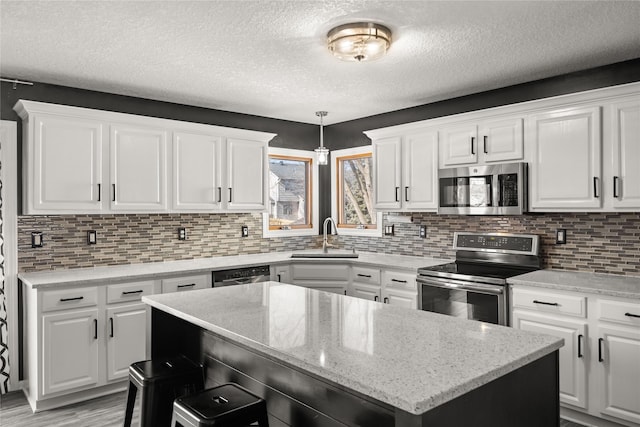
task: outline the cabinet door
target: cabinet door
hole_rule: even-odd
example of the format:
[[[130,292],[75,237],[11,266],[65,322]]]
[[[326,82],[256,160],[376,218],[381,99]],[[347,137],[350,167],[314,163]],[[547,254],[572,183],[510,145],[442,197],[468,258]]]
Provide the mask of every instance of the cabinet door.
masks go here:
[[[599,208],[601,204],[601,160],[600,107],[554,111],[531,117],[529,133],[534,147],[530,181],[531,185],[530,203],[532,209],[559,208],[579,209],[584,208]]]
[[[147,358],[146,340],[147,330],[147,309],[145,303],[136,303],[107,309],[107,380],[111,381],[128,377],[129,366],[133,363]]]
[[[221,137],[211,135],[181,132],[174,132],[173,137],[173,209],[183,211],[206,211],[217,210],[221,208],[223,199],[222,184]]]
[[[255,141],[236,139],[228,139],[227,146],[227,191],[223,198],[227,197],[227,209],[247,211],[254,210],[264,211],[266,207],[265,197],[266,191],[265,187],[267,166],[267,143]]]
[[[612,147],[613,151],[613,181],[606,185],[612,185],[613,191],[613,206],[619,208],[640,208],[640,161],[640,100],[613,105],[612,131],[613,135]]]
[[[273,280],[283,283],[291,283],[290,265],[278,265],[272,268],[273,272]]]
[[[374,168],[373,172],[374,178],[374,204],[377,209],[399,209],[401,205],[400,191],[401,181],[401,141],[400,137],[393,137],[372,141]]]
[[[32,209],[37,212],[50,211],[96,212],[102,210],[102,176],[103,124],[95,121],[57,116],[35,116],[33,127],[33,153],[28,154],[29,169],[33,171],[33,176],[26,179],[25,185],[33,186],[31,199],[27,201],[28,210]]]
[[[116,124],[111,126],[110,147],[111,199],[111,209],[117,211],[152,211],[159,212],[166,211],[167,205],[167,192],[166,188],[167,176],[166,160],[167,130],[129,125]]]
[[[418,308],[417,299],[417,294],[406,292],[401,292],[391,289],[387,288],[382,290],[381,294],[382,296],[382,302],[388,304],[407,308],[416,309]]]
[[[161,284],[162,288],[162,293],[179,292],[210,288],[211,286],[211,273],[206,275],[196,275],[192,276],[167,279],[163,279]]]
[[[438,156],[438,135],[436,131],[406,136],[402,148],[404,160],[403,164],[404,182],[402,192],[405,208],[409,210],[437,210],[438,205],[437,186]]]
[[[97,309],[89,310],[71,310],[42,316],[43,333],[42,362],[42,396],[73,389],[98,384],[98,370],[99,350],[98,339],[100,338],[97,321],[98,315]]]
[[[524,156],[523,133],[523,120],[520,118],[515,119],[501,120],[481,123],[479,135],[480,137],[478,149],[482,151],[484,162],[497,162],[521,160]]]
[[[586,409],[587,403],[587,368],[589,361],[587,345],[587,327],[586,322],[555,318],[549,316],[539,315],[514,309],[512,323],[514,328],[550,335],[564,339],[564,346],[559,349],[559,367],[560,401],[576,407]]]
[[[636,423],[640,423],[640,331],[636,328],[613,327],[601,326],[598,329],[598,363],[603,381],[599,389],[602,394],[598,400],[602,403],[601,413]]]
[[[380,287],[356,282],[354,282],[351,287],[353,294],[352,296],[359,298],[366,299],[374,301],[380,301]]]
[[[478,158],[477,128],[475,124],[473,125],[465,125],[446,128],[441,131],[440,145],[440,149],[442,153],[442,166],[445,167],[463,164],[469,164],[476,163]]]

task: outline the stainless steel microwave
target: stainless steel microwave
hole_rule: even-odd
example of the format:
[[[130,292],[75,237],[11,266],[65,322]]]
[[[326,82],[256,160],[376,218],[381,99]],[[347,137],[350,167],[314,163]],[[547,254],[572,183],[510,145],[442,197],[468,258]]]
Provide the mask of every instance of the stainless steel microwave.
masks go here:
[[[519,162],[446,169],[440,169],[438,173],[439,199],[438,214],[490,215],[519,215],[527,211],[527,163]]]

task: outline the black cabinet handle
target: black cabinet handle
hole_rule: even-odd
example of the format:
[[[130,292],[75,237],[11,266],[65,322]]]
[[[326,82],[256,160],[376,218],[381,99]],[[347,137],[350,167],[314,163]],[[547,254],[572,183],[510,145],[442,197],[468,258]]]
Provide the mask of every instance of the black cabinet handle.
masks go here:
[[[134,291],[124,291],[123,290],[122,295],[124,295],[139,294],[143,292],[143,290],[136,290]]]
[[[94,339],[97,339],[98,335],[98,324],[97,319],[95,319],[93,320],[94,324]]]
[[[534,305],[535,304],[539,304],[553,306],[560,306],[560,304],[555,302],[553,303],[542,301],[537,300],[533,300]]]
[[[599,179],[598,177],[593,177],[593,184],[594,196],[595,198],[599,198],[599,193],[598,191],[599,187],[598,183]]]
[[[116,183],[112,184],[113,195],[112,196],[112,201],[115,202],[116,200],[116,184],[114,184]]]
[[[98,188],[98,197],[97,201],[101,201],[101,184],[99,183],[97,184]]]
[[[372,277],[371,275],[361,274],[357,274],[357,276],[362,277],[370,278]]]
[[[599,362],[603,362],[604,361],[603,356],[603,348],[602,344],[603,344],[604,340],[603,338],[599,338],[598,341],[598,360]]]
[[[347,290],[344,290],[344,295],[347,295]]]
[[[180,288],[194,287],[196,284],[194,283],[190,283],[192,284],[177,285],[178,290]]]
[[[379,298],[376,294],[374,297],[374,301],[376,301],[376,303],[379,299]]]
[[[218,195],[217,201],[219,204],[222,200],[222,196],[221,193],[222,189],[221,187],[217,187]]]
[[[280,282],[281,282],[281,274],[277,274],[277,281]]]
[[[400,201],[399,198],[399,193],[400,187],[395,187],[395,200],[396,202]]]
[[[114,327],[113,318],[111,317],[109,318],[110,324],[110,337],[114,337]]]
[[[405,201],[409,202],[407,201],[409,201],[408,195],[408,191],[409,187],[407,186],[405,186]]]
[[[229,194],[228,202],[231,203],[232,201],[232,188],[228,187],[230,188],[228,188]]]
[[[487,142],[488,136],[486,135],[484,135],[483,140],[483,152],[486,154],[488,154],[487,146]]]
[[[619,178],[618,176],[614,176],[613,179],[613,196],[614,198],[618,198],[620,197],[619,194]]]
[[[384,303],[388,304],[389,302],[389,298],[387,297],[385,297],[383,301]]]
[[[475,151],[474,147],[475,137],[471,137],[471,154],[474,155],[476,154]]]
[[[64,302],[73,301],[81,300],[85,297],[81,296],[78,296],[80,297],[64,298],[60,298],[60,302]]]
[[[392,282],[403,283],[407,283],[407,281],[405,280],[391,279]]]
[[[578,336],[578,358],[582,358],[583,357],[582,350],[582,342],[583,336],[584,335],[580,334]]]
[[[627,312],[626,314],[625,312],[625,316],[629,317],[640,318],[640,315],[635,314]]]

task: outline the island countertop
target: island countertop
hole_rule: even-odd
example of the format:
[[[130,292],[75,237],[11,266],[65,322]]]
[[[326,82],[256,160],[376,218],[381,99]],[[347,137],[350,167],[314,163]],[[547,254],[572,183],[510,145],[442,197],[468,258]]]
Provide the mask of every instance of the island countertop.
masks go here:
[[[461,319],[418,310],[410,310],[366,300],[275,282],[258,283],[142,297],[143,301],[151,306],[253,350],[269,358],[289,365],[413,414],[421,414],[553,352],[563,345],[563,340],[553,337],[486,323]]]

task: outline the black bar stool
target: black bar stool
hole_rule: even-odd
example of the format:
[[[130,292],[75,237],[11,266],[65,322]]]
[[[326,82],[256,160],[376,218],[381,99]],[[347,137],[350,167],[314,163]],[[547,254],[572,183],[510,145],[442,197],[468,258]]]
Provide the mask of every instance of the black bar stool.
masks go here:
[[[202,366],[194,363],[182,355],[176,358],[144,361],[133,363],[129,368],[129,386],[124,423],[124,427],[130,427],[131,423],[137,390],[140,389],[140,427],[154,427],[169,426],[172,412],[172,403],[174,398],[204,390],[204,371]]]
[[[255,395],[237,384],[231,383],[209,389],[197,394],[178,398],[174,401],[171,427],[175,427],[179,425],[183,427],[243,427],[258,421],[258,427],[268,427],[268,418],[265,400]]]

